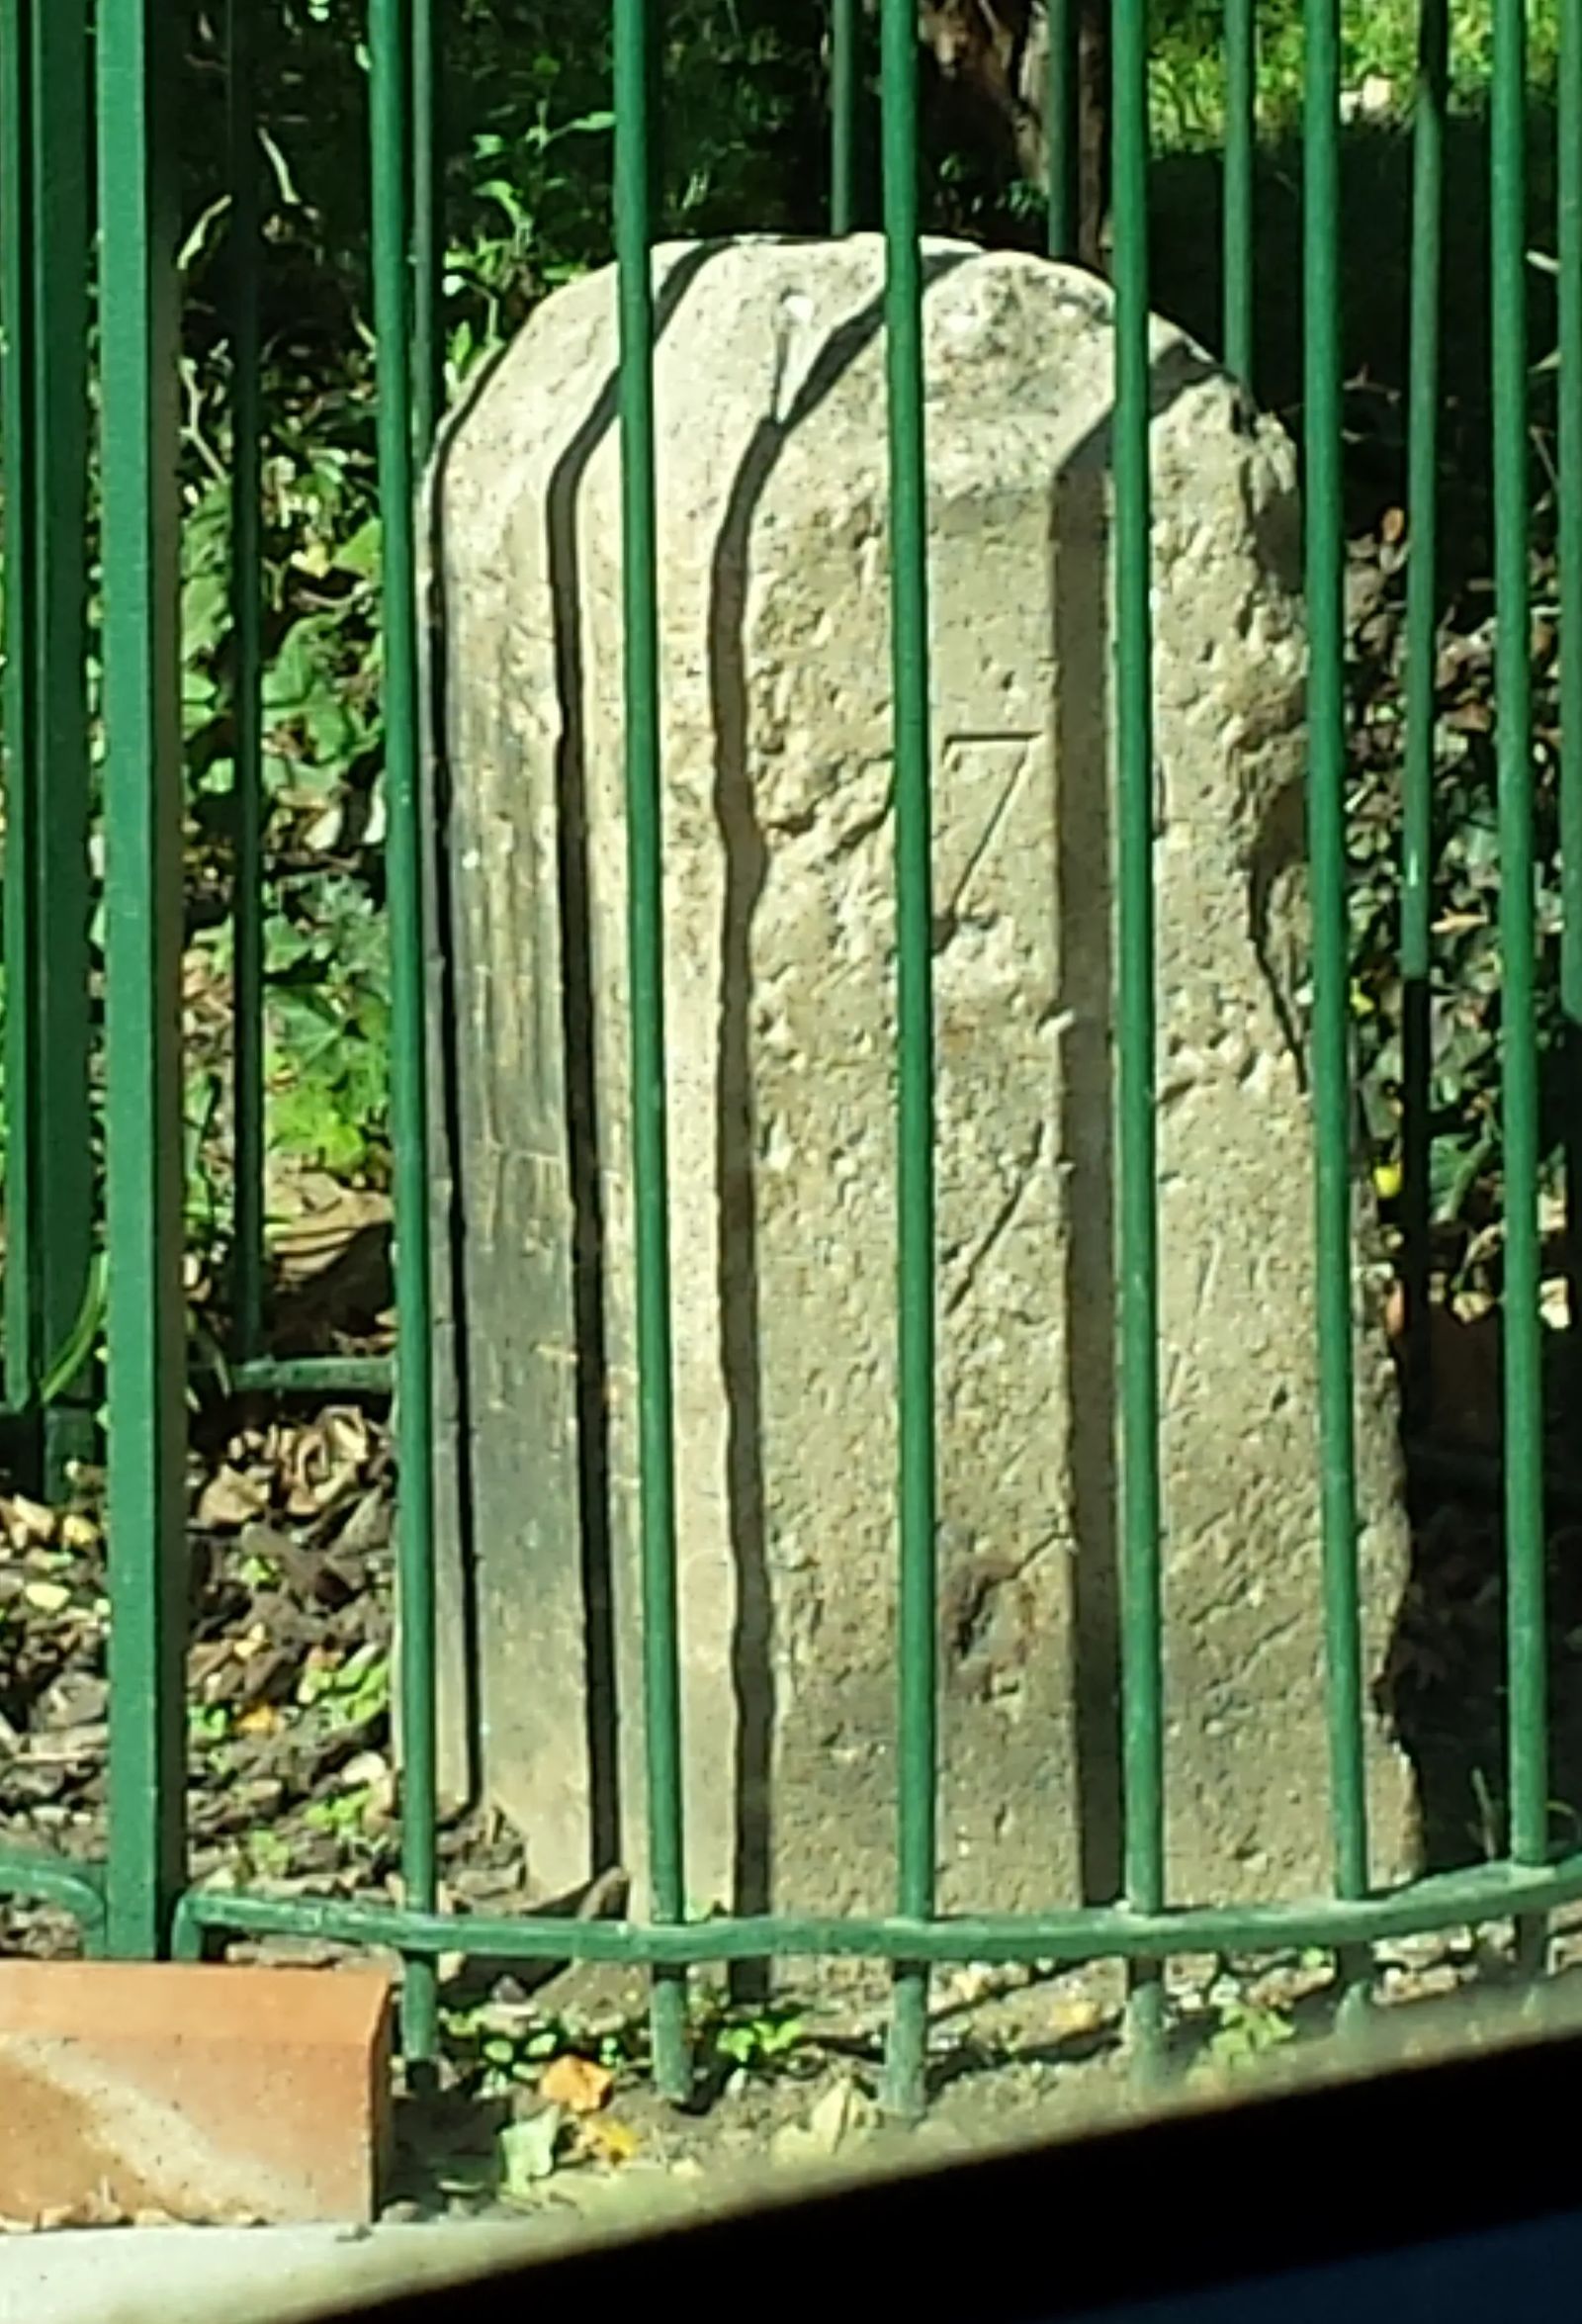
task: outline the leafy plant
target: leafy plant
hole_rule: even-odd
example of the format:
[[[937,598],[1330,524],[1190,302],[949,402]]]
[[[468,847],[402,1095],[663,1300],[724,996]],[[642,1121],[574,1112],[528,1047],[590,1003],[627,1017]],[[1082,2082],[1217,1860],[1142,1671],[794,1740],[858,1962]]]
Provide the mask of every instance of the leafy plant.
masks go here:
[[[334,1729],[360,1727],[388,1714],[391,1703],[391,1674],[389,1654],[378,1645],[368,1644],[354,1650],[342,1662],[310,1659],[298,1686],[298,1699],[305,1708],[313,1708],[324,1723]]]
[[[1253,2004],[1240,1996],[1223,1996],[1215,2006],[1219,2025],[1207,2044],[1207,2054],[1214,2067],[1236,2073],[1265,2062],[1271,2053],[1294,2039],[1295,2028],[1288,2017],[1273,2007]]]
[[[713,2035],[715,2049],[746,2073],[768,2071],[784,2064],[806,2040],[806,2024],[801,2015],[791,2011],[763,2011],[719,2024]]]
[[[381,580],[374,429],[383,378],[371,320],[365,12],[360,0],[268,0],[258,11],[262,471],[257,670],[243,668],[230,562],[235,402],[231,326],[235,287],[219,19],[196,12],[182,69],[182,719],[186,756],[189,970],[214,1003],[188,1039],[187,1225],[199,1307],[212,1301],[227,1257],[236,1137],[230,1090],[238,880],[238,688],[257,679],[262,704],[262,939],[268,1141],[272,1159],[379,1189],[390,1181],[390,967],[385,918]],[[445,14],[440,369],[451,401],[476,381],[546,294],[610,257],[610,10],[564,11],[543,0],[454,0]],[[793,0],[673,0],[663,19],[659,209],[666,233],[823,230],[826,104],[823,13]],[[1498,1196],[1500,998],[1495,817],[1487,606],[1464,598],[1447,613],[1443,638],[1459,656],[1441,693],[1434,747],[1439,850],[1434,879],[1433,1204],[1442,1227],[1488,1217]],[[1398,1184],[1403,1063],[1399,959],[1400,621],[1389,638],[1353,661],[1352,818],[1356,1028],[1365,1131],[1386,1192]],[[1225,130],[1222,0],[1160,0],[1152,28],[1150,103],[1160,152],[1212,149]],[[1393,133],[1408,122],[1416,73],[1417,0],[1347,0],[1342,84]],[[1536,664],[1538,822],[1545,1055],[1560,1059],[1554,666],[1541,653]],[[1258,124],[1266,140],[1299,131],[1305,57],[1301,0],[1260,0]],[[1451,106],[1471,113],[1487,100],[1491,0],[1451,0]],[[1535,381],[1537,589],[1542,607],[1552,581],[1542,446],[1552,351],[1539,344]],[[100,1350],[104,1284],[96,1276],[79,1322],[48,1372],[48,1394],[61,1395]],[[1555,86],[1557,0],[1532,0],[1527,21],[1534,97]],[[942,215],[973,213],[959,156],[940,165]],[[214,1340],[195,1337],[196,1359],[225,1383]],[[1560,1125],[1545,1117],[1551,1180]],[[1554,261],[1536,250],[1535,276],[1545,283]]]
[[[248,1834],[245,1842],[244,1853],[254,1874],[266,1879],[283,1877],[291,1868],[293,1847],[286,1836],[264,1826]]]
[[[354,1837],[362,1834],[375,1811],[375,1798],[370,1786],[362,1785],[309,1802],[304,1811],[304,1822],[311,1828],[339,1837]]]
[[[547,2066],[561,2058],[585,2059],[608,2076],[618,2076],[644,2064],[648,2053],[648,2030],[642,2015],[594,2027],[560,2015],[530,2016],[506,2027],[486,2009],[442,2011],[442,2025],[449,2053],[466,2079],[484,2097],[503,2097],[525,2085],[536,2084]]]

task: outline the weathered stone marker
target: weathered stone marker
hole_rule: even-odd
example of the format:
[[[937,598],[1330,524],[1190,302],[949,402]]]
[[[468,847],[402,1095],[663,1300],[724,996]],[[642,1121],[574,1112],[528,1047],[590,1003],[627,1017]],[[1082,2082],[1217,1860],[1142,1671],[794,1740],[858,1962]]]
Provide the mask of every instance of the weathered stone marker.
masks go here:
[[[896,1552],[894,916],[882,244],[750,241],[658,253],[657,364],[677,1470],[689,1888],[698,1906],[888,1910],[893,1900]],[[925,296],[936,820],[943,1903],[1031,1909],[1113,1895],[1118,1885],[1112,670],[1108,519],[1113,335],[1109,292],[1085,276],[1018,255],[928,245]],[[546,1895],[572,1890],[614,1860],[644,1875],[614,278],[563,289],[540,309],[452,433],[435,472],[431,508],[444,903],[455,960],[435,1031],[451,1046],[435,1215],[456,1251],[441,1346],[445,1767],[460,1789],[467,1707],[458,1678],[470,1592],[483,1786],[522,1828]],[[1307,1893],[1328,1883],[1309,1119],[1293,1031],[1306,948],[1298,505],[1292,450],[1187,341],[1159,324],[1152,341],[1170,1887],[1177,1902]],[[1407,1568],[1382,1332],[1359,1329],[1362,1571],[1369,1669],[1378,1667]],[[1377,1872],[1393,1876],[1409,1857],[1405,1765],[1371,1727],[1365,1743]]]

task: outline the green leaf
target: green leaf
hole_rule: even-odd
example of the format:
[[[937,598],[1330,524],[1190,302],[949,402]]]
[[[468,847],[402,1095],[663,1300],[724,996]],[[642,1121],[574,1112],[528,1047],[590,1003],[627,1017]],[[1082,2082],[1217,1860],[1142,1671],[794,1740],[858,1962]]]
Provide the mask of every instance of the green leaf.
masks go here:
[[[189,658],[210,653],[230,626],[229,590],[223,573],[199,571],[185,582],[182,601],[182,629],[184,653]]]
[[[44,1408],[58,1400],[92,1359],[102,1334],[107,1304],[106,1266],[103,1252],[95,1252],[91,1261],[83,1300],[75,1323],[62,1346],[42,1377],[39,1386],[39,1401]]]
[[[381,570],[382,552],[382,525],[379,517],[375,515],[368,518],[335,552],[334,563],[337,570],[372,581],[377,579]]]

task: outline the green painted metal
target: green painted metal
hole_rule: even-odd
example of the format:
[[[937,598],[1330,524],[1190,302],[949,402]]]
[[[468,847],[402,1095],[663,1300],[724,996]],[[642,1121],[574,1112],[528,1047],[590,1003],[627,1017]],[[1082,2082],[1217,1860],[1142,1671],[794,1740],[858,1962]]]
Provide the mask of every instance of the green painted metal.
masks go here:
[[[420,465],[428,457],[444,402],[445,357],[443,279],[446,244],[444,203],[443,134],[443,59],[436,34],[435,0],[411,0],[411,111],[410,143],[412,182],[412,421],[415,455]]]
[[[857,134],[861,100],[859,0],[832,0],[830,38],[831,188],[831,234],[840,237],[854,230],[856,203],[855,172]]]
[[[918,143],[915,12],[911,0],[884,0],[881,19],[893,685],[897,964],[899,1315],[898,1384],[900,1541],[898,1757],[898,1911],[910,1921],[924,1922],[933,1910],[936,1877],[937,1693],[936,1460],[934,1395],[936,1327],[929,664],[922,269],[918,224]],[[923,2108],[928,1978],[923,1965],[904,1963],[897,1970],[887,2065],[886,2103],[909,2118]]]
[[[1045,91],[1046,249],[1051,258],[1070,258],[1076,242],[1075,82],[1074,77],[1076,23],[1074,0],[1047,0],[1047,39]]]
[[[103,1954],[107,1949],[106,1888],[100,1866],[74,1864],[24,1848],[0,1848],[0,1898],[19,1899],[68,1913],[77,1921],[89,1956]]]
[[[632,1159],[637,1296],[644,1693],[651,1891],[657,1921],[677,1923],[686,1916],[675,1516],[661,849],[661,763],[653,354],[652,220],[654,163],[649,138],[654,60],[651,13],[642,0],[614,0],[614,105],[616,114],[614,219],[619,285],[621,456],[631,1047]],[[675,1976],[656,1975],[651,2004],[655,2078],[663,2094],[681,2100],[691,2087],[684,1983]]]
[[[1226,96],[1222,234],[1223,300],[1223,356],[1227,370],[1251,386],[1254,373],[1254,170],[1257,131],[1256,106],[1257,44],[1256,0],[1226,0],[1224,46]]]
[[[1117,879],[1117,1178],[1121,1508],[1123,1760],[1126,1899],[1136,1914],[1159,1915],[1166,1893],[1164,1773],[1157,1160],[1155,1110],[1156,997],[1154,883],[1155,783],[1152,676],[1148,173],[1147,0],[1120,0],[1115,10],[1113,75],[1115,353],[1114,494]],[[1157,1964],[1145,1964],[1132,1993],[1131,2028],[1144,2064],[1151,2063],[1163,2022],[1163,1982]]]
[[[1401,1278],[1406,1313],[1406,1407],[1413,1425],[1425,1418],[1430,1391],[1426,1337],[1430,1284],[1432,1018],[1430,987],[1436,733],[1438,523],[1444,202],[1444,145],[1449,54],[1449,0],[1423,0],[1415,109],[1409,434],[1406,722],[1402,784],[1402,1205],[1404,1221]]]
[[[433,1393],[426,1077],[424,910],[419,786],[414,441],[411,336],[408,84],[412,46],[410,0],[370,0],[369,33],[375,323],[379,356],[378,457],[383,527],[384,718],[392,985],[392,1120],[398,1229],[395,1257],[397,1315],[396,1425],[398,1470],[397,1554],[401,1749],[402,1879],[406,1902],[417,1912],[432,1911],[437,1893],[437,1739],[433,1529]],[[402,1985],[402,2036],[409,2059],[428,2060],[437,2040],[436,1987],[431,1963],[412,1962]]]
[[[108,1933],[114,1952],[135,1958],[160,1953],[184,1879],[186,1530],[181,1029],[182,871],[177,212],[173,101],[180,26],[161,0],[101,0],[98,18],[102,508],[104,611],[107,1246],[108,1250],[110,1682]]]
[[[37,728],[30,632],[37,626],[32,576],[32,497],[25,484],[38,426],[29,361],[33,331],[32,151],[35,139],[32,77],[32,9],[13,4],[0,15],[0,106],[11,131],[0,149],[0,318],[4,360],[0,372],[0,422],[5,491],[0,513],[0,551],[4,558],[4,692],[0,728],[7,834],[4,910],[8,995],[5,1033],[6,1092],[21,1120],[11,1137],[6,1178],[5,1386],[8,1407],[20,1416],[32,1412],[38,1238],[32,1219],[34,1170],[29,1167],[26,1102],[18,1104],[32,1077],[34,1043],[31,1028],[33,965],[24,936],[31,923],[30,797]]]
[[[440,1954],[637,1963],[651,1971],[656,2075],[677,2100],[690,2088],[687,1976],[695,1965],[802,1957],[887,1960],[895,1975],[884,2102],[915,2116],[924,2093],[930,1972],[938,1963],[1111,1957],[1131,1974],[1130,2024],[1145,2067],[1164,2035],[1162,1962],[1186,1953],[1335,1948],[1346,1994],[1367,1976],[1367,1947],[1415,1931],[1516,1919],[1532,1959],[1545,1914],[1582,1895],[1582,1852],[1548,1864],[1538,1191],[1533,710],[1528,659],[1525,85],[1522,0],[1496,0],[1492,319],[1506,1163],[1511,1861],[1371,1893],[1363,1785],[1356,1482],[1339,279],[1340,0],[1306,0],[1304,439],[1325,1608],[1335,1894],[1287,1905],[1171,1910],[1166,1845],[1156,1200],[1147,0],[1114,11],[1117,1329],[1120,1349],[1124,1901],[1024,1916],[937,1913],[935,1223],[926,448],[914,0],[882,0],[898,985],[898,1909],[888,1917],[686,1916],[668,1251],[661,749],[651,250],[656,223],[658,11],[613,0],[645,1717],[652,1920],[642,1924],[437,1912],[432,1403],[413,491],[442,395],[439,22],[431,0],[369,0],[393,969],[403,1895],[400,1907],[184,1889],[184,1305],[181,1291],[180,829],[174,30],[155,0],[99,0],[112,1602],[109,1857],[102,1869],[0,1851],[0,1887],[76,1914],[92,1950],[198,1957],[223,1933],[273,1929],[396,1947],[407,1963],[403,2025],[414,2060],[431,2056]],[[42,898],[77,911],[86,756],[80,430],[41,424],[85,401],[83,124],[88,50],[45,0],[0,8],[0,460],[4,462],[9,1098],[29,1089],[9,1225],[9,1386],[37,1400],[51,1337],[38,1322],[39,1283],[68,1276],[88,1206],[43,1183],[41,1125],[69,1103],[40,1027],[87,1033],[81,932],[44,924]],[[255,0],[229,0],[234,590],[237,653],[238,1354],[230,1385],[250,1392],[388,1388],[392,1368],[373,1359],[271,1359],[262,1332],[259,175],[253,112]],[[1423,0],[1415,158],[1402,965],[1409,1084],[1427,1090],[1447,0]],[[1559,136],[1563,1006],[1582,1028],[1582,0],[1563,0]],[[1244,379],[1252,367],[1254,0],[1226,0],[1225,359]],[[1069,246],[1074,0],[1051,0],[1048,226],[1052,249]],[[832,223],[852,225],[858,0],[832,0]],[[1427,1145],[1407,1146],[1407,1203],[1427,1202]]]
[[[1304,146],[1304,445],[1306,461],[1306,576],[1310,663],[1308,693],[1309,810],[1313,925],[1312,1080],[1316,1142],[1316,1244],[1325,1623],[1336,1887],[1341,1898],[1361,1898],[1368,1884],[1368,1842],[1362,1763],[1363,1701],[1358,1558],[1353,1327],[1353,1130],[1350,1059],[1350,975],[1346,854],[1345,612],[1339,255],[1340,0],[1305,0],[1306,71]]]
[[[1527,336],[1526,15],[1524,0],[1495,0],[1491,131],[1491,223],[1497,728],[1500,854],[1501,1046],[1505,1249],[1503,1316],[1511,1852],[1520,1864],[1540,1864],[1547,1856],[1549,1816],[1541,1387],[1540,1252],[1538,1206],[1539,1149],[1536,897],[1534,834]]]
[[[275,1394],[327,1393],[388,1394],[395,1385],[395,1365],[387,1358],[332,1357],[261,1358],[229,1368],[229,1386],[237,1392]]]
[[[1568,1310],[1573,1335],[1582,1325],[1582,0],[1561,0],[1557,152],[1558,376],[1560,743],[1559,791],[1562,913],[1561,991],[1571,1088],[1565,1120]]]
[[[53,1497],[64,1488],[69,1464],[93,1452],[93,1377],[83,1370],[46,1402],[43,1390],[82,1308],[93,1259],[96,1196],[89,1107],[87,567],[90,79],[86,20],[79,10],[14,0],[0,18],[0,106],[11,131],[0,153],[0,310],[5,335],[3,402],[5,618],[4,760],[5,834],[6,1107],[5,1383],[8,1404],[28,1421],[31,1483]]]
[[[1582,1854],[1572,1854],[1541,1870],[1495,1863],[1422,1880],[1376,1896],[1140,1915],[1124,1905],[1023,1915],[971,1915],[929,1919],[753,1916],[671,1925],[543,1917],[419,1916],[377,1905],[193,1890],[182,1900],[177,1940],[190,1945],[192,1927],[255,1934],[270,1930],[401,1948],[412,1953],[474,1952],[483,1957],[663,1964],[820,1956],[931,1962],[1080,1961],[1107,1957],[1144,1963],[1188,1954],[1273,1954],[1313,1947],[1347,1950],[1411,1934],[1468,1927],[1553,1909],[1582,1897]]]
[[[262,429],[260,358],[260,280],[264,257],[261,223],[261,158],[256,112],[256,0],[230,0],[227,22],[226,78],[229,194],[229,295],[233,376],[232,399],[230,590],[234,645],[233,811],[235,854],[233,920],[233,1039],[232,1337],[235,1356],[243,1364],[257,1359],[263,1348],[265,1281],[264,905],[263,657]]]

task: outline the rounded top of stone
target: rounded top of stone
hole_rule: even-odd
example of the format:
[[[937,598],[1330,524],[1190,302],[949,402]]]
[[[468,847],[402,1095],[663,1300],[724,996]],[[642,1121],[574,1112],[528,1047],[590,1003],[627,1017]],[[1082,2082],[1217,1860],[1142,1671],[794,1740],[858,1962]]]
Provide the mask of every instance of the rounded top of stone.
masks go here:
[[[711,432],[704,413],[748,409],[785,429],[829,405],[870,417],[885,392],[885,237],[865,232],[836,239],[761,235],[658,244],[653,254],[655,357],[660,435]],[[1113,297],[1108,285],[1083,270],[1027,252],[983,249],[960,240],[926,236],[922,243],[924,377],[930,409],[956,408],[973,421],[1051,421],[1066,434],[1074,410],[1086,410],[1085,433],[1113,399]],[[580,428],[615,429],[618,365],[617,269],[608,265],[549,295],[484,381],[459,423],[474,452],[506,410],[513,414],[506,433],[521,447],[524,430],[566,445]],[[1157,317],[1149,325],[1157,421],[1190,405],[1185,423],[1199,431],[1212,409],[1222,431],[1241,392],[1180,328]]]
[[[808,530],[846,537],[853,554],[882,527],[889,473],[885,236],[867,232],[837,239],[760,235],[658,245],[653,253],[655,429],[665,577],[673,584],[703,539],[738,545],[750,523],[759,574]],[[1115,405],[1114,299],[1108,285],[1083,270],[1036,255],[928,236],[922,241],[923,353],[931,522],[949,524],[952,506],[981,530],[987,510],[1109,465]],[[450,526],[460,522],[478,555],[503,555],[515,511],[540,500],[557,512],[599,507],[586,554],[600,558],[619,535],[620,329],[616,268],[608,265],[548,296],[449,429],[438,467]],[[1294,451],[1277,422],[1251,416],[1240,389],[1175,324],[1150,321],[1155,546],[1163,559],[1204,535],[1236,535],[1252,514],[1289,564],[1296,483]]]
[[[930,401],[958,393],[967,374],[982,368],[1001,398],[1025,395],[1043,383],[1052,397],[1063,372],[1062,351],[1086,340],[1109,340],[1115,313],[1110,286],[1084,269],[1025,251],[986,249],[962,239],[925,235],[921,242],[926,383]],[[866,341],[882,342],[887,260],[885,235],[869,231],[839,238],[755,235],[659,243],[652,253],[659,351],[684,312],[693,331],[715,345],[723,335],[747,341],[765,320],[778,342],[838,329],[850,334],[850,354],[859,360]],[[614,315],[616,268],[607,266],[551,295],[529,320],[524,341],[579,327],[593,311]],[[1218,377],[1215,365],[1177,326],[1155,316],[1151,322],[1151,352],[1199,378]]]

